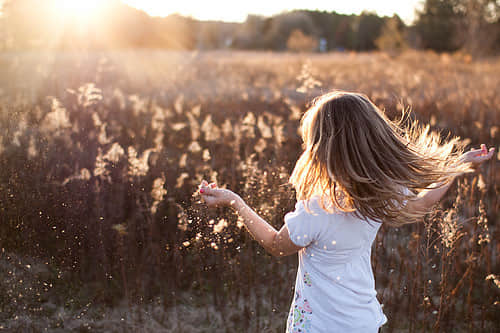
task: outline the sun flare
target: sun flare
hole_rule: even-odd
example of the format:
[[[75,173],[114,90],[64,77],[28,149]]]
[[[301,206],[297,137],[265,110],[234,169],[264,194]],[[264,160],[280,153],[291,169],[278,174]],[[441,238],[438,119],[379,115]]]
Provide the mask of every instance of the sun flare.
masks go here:
[[[97,10],[100,5],[102,1],[98,0],[55,0],[55,8],[59,14],[66,16],[73,16],[82,18],[86,18],[90,16]]]

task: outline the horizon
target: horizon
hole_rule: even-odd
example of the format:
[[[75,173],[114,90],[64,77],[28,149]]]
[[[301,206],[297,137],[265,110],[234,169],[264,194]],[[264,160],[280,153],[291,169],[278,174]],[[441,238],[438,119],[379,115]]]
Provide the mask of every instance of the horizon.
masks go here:
[[[219,21],[240,23],[245,21],[248,15],[257,15],[268,17],[296,10],[305,10],[334,12],[347,15],[358,15],[364,12],[375,13],[379,16],[392,16],[396,13],[408,26],[414,23],[416,10],[422,7],[423,1],[419,0],[372,2],[368,0],[351,0],[348,4],[341,2],[334,2],[323,0],[310,0],[306,6],[302,1],[290,0],[285,4],[281,2],[268,3],[263,0],[256,0],[250,3],[239,4],[237,7],[231,6],[232,2],[225,0],[214,0],[209,4],[203,1],[195,0],[186,0],[181,3],[172,3],[164,1],[150,0],[117,0],[124,4],[142,11],[152,17],[164,17],[174,14],[180,15],[203,21]],[[95,10],[101,5],[101,1],[71,0],[60,0],[61,6],[66,10],[78,11],[82,8],[88,14]],[[0,16],[2,16],[2,8],[5,0],[0,0]]]
[[[213,1],[209,4],[203,1],[193,0],[186,0],[181,3],[171,3],[162,1],[148,0],[120,0],[125,4],[143,11],[149,15],[155,17],[165,17],[172,14],[177,14],[190,17],[199,20],[207,21],[244,22],[248,15],[259,15],[267,17],[295,10],[311,10],[326,11],[330,12],[334,11],[340,14],[352,15],[358,15],[364,12],[374,12],[380,16],[392,16],[396,14],[408,25],[413,23],[415,19],[415,11],[420,8],[423,3],[421,0],[373,2],[368,0],[352,0],[348,4],[341,2],[335,2],[324,0],[309,0],[308,5],[304,5],[303,1],[291,0],[284,4],[281,2],[275,2],[269,3],[263,0],[256,0],[250,3],[239,4],[237,7],[231,6],[232,2],[225,0],[217,0]]]

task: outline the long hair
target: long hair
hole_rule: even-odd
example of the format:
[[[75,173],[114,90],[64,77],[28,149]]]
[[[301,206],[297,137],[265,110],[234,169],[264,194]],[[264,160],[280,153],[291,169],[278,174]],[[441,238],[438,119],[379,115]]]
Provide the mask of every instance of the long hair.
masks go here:
[[[303,141],[303,152],[296,164],[291,176],[290,181],[297,191],[297,200],[308,200],[317,194],[321,197],[320,206],[327,211],[336,211],[351,212],[360,218],[373,220],[395,226],[417,221],[424,212],[408,211],[406,203],[415,199],[419,192],[436,183],[445,183],[452,177],[469,170],[471,165],[459,163],[458,159],[464,148],[464,144],[456,137],[442,141],[438,133],[431,132],[428,126],[424,127],[415,122],[402,126],[406,119],[404,115],[399,121],[392,121],[363,94],[336,91],[324,95],[315,100],[303,116],[300,129]]]

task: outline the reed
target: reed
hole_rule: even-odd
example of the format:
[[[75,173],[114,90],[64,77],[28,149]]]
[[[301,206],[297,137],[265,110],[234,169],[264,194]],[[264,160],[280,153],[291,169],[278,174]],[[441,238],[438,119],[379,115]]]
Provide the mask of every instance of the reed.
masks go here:
[[[393,59],[383,54],[351,54],[305,55],[240,53],[165,53],[161,56],[143,51],[85,54],[55,54],[50,63],[34,54],[3,54],[0,81],[0,275],[6,277],[0,286],[0,325],[13,330],[55,328],[60,327],[97,331],[214,331],[283,332],[292,293],[297,258],[272,259],[241,230],[241,224],[233,213],[221,214],[203,209],[195,192],[201,179],[210,179],[241,193],[249,204],[276,227],[282,226],[284,214],[294,208],[294,193],[286,183],[301,148],[297,122],[311,97],[334,88],[364,92],[391,117],[397,117],[405,106],[411,106],[415,118],[431,124],[431,128],[460,136],[474,145],[500,146],[500,60],[495,58],[468,63],[460,56],[410,52]],[[389,320],[383,331],[493,332],[500,323],[500,306],[498,238],[500,177],[497,160],[493,160],[476,173],[464,177],[423,223],[397,228],[382,228],[376,240],[373,261],[379,296]],[[111,66],[98,66],[104,60]]]

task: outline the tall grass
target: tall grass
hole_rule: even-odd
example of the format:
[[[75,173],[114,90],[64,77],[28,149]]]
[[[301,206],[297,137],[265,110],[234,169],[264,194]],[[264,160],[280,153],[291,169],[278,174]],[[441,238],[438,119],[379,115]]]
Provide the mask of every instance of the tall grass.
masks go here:
[[[68,328],[81,330],[124,331],[283,331],[295,276],[296,258],[271,259],[242,229],[236,214],[205,210],[195,192],[202,178],[216,180],[241,194],[267,221],[280,228],[284,214],[294,208],[294,193],[285,182],[301,150],[297,123],[310,98],[334,88],[364,92],[393,118],[407,105],[411,105],[415,117],[431,124],[434,129],[461,136],[475,146],[482,142],[499,147],[500,63],[497,58],[470,63],[460,56],[408,53],[394,59],[381,54],[302,55],[246,53],[177,53],[129,51],[113,53],[1,54],[0,99],[0,224],[2,291],[0,298],[0,321],[3,328],[18,329]],[[384,331],[493,331],[499,325],[500,305],[498,239],[499,176],[495,159],[474,174],[462,178],[424,223],[397,229],[383,228],[376,239],[373,261],[379,296],[389,320]]]

